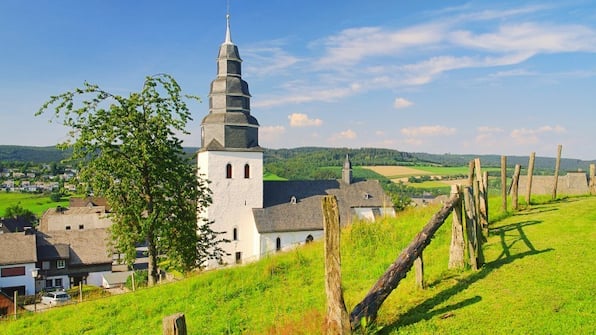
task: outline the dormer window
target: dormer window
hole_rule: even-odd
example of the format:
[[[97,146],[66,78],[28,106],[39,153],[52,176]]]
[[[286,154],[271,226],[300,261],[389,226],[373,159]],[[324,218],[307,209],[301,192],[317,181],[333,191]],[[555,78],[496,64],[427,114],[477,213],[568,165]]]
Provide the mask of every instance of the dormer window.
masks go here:
[[[229,162],[226,166],[226,177],[227,179],[231,179],[232,177],[232,166]]]
[[[290,203],[292,204],[296,204],[297,202],[297,200],[295,196],[292,196],[290,199]]]
[[[365,192],[364,195],[364,199],[368,200],[369,198],[370,200],[371,196],[369,193]]]

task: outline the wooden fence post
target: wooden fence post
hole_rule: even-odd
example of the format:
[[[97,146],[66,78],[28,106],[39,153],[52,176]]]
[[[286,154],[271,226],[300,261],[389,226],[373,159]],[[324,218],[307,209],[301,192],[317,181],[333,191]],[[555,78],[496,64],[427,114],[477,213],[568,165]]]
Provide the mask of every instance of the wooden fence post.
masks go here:
[[[531,206],[531,192],[532,186],[533,172],[535,160],[535,152],[532,152],[529,159],[529,164],[528,166],[527,179],[526,200],[527,206]]]
[[[489,225],[489,217],[488,194],[488,171],[484,171],[483,174],[483,180],[482,178],[484,192],[482,194],[481,202],[483,206],[481,206],[481,211],[483,223],[482,228],[483,228],[483,232],[487,237],[488,235],[489,229],[488,231]]]
[[[591,195],[596,194],[596,164],[590,164],[590,174],[589,189]]]
[[[557,197],[557,191],[559,174],[561,155],[562,150],[562,146],[563,145],[559,144],[557,150],[557,154],[555,166],[554,180],[552,194],[552,198],[554,201]]]
[[[514,173],[512,177],[511,191],[512,197],[512,209],[514,210],[518,210],[519,208],[518,194],[519,188],[519,179],[521,172],[521,167],[520,163],[515,165]]]
[[[419,289],[425,289],[424,272],[424,268],[423,257],[422,252],[419,257],[415,259],[413,266],[414,266],[415,270],[416,284]]]
[[[83,302],[83,297],[82,282],[80,282],[79,285],[79,303]]]
[[[448,269],[454,268],[463,269],[465,265],[465,247],[462,214],[462,208],[461,195],[460,197],[453,207],[452,218],[452,235],[450,249]],[[458,185],[452,185],[451,194],[460,194],[461,191]]]
[[[15,290],[13,293],[13,302],[14,316],[14,320],[17,320],[18,304],[17,297],[18,299],[18,292]]]
[[[477,208],[478,218],[478,223],[482,228],[481,232],[488,231],[488,218],[487,199],[488,177],[487,173],[482,171],[481,166],[481,162],[479,158],[474,159],[475,165],[475,172],[476,176],[477,184],[474,184],[475,190],[476,202],[475,204]]]
[[[476,230],[477,226],[476,221],[476,207],[474,203],[473,187],[464,187],[464,208],[466,215],[465,220],[467,240],[468,240],[468,249],[470,260],[471,267],[475,270],[479,269],[477,254],[478,256],[478,243]]]
[[[470,160],[469,165],[468,183],[466,184],[469,186],[473,186],[474,177],[475,161],[476,160]]]
[[[334,195],[324,196],[322,205],[323,209],[325,243],[325,286],[327,298],[327,313],[325,323],[325,329],[327,334],[350,334],[351,331],[349,318],[343,297],[341,282],[341,266],[340,243],[340,226],[338,204]]]
[[[176,313],[176,314],[165,317],[162,322],[163,330],[163,335],[187,335],[187,330],[186,325],[185,318],[184,314],[180,313]]]
[[[501,189],[502,207],[502,211],[507,214],[507,157],[503,155],[502,157],[501,155]]]

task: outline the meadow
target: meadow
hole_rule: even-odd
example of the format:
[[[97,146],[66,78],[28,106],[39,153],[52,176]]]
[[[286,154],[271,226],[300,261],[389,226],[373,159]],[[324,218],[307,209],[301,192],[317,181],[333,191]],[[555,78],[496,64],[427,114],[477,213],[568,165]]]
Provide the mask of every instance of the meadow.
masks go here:
[[[39,217],[49,208],[60,206],[67,207],[69,203],[68,198],[62,198],[60,202],[53,202],[48,195],[30,193],[8,192],[0,192],[0,217],[3,217],[7,208],[13,206],[18,205],[25,209],[29,210]]]
[[[533,205],[515,213],[504,213],[492,209],[490,234],[484,247],[486,263],[479,271],[447,269],[448,253],[451,231],[450,218],[440,229],[424,253],[427,288],[422,291],[415,286],[414,274],[410,272],[381,308],[377,323],[368,326],[364,333],[402,334],[595,334],[596,253],[593,246],[596,241],[596,197],[562,198],[552,203],[533,198]],[[161,334],[162,317],[179,312],[185,313],[189,334],[321,334],[325,307],[323,242],[317,241],[292,251],[271,255],[260,261],[243,266],[194,274],[180,281],[121,295],[50,310],[36,315],[30,313],[15,321],[0,321],[0,334],[46,333],[54,334]],[[397,217],[374,223],[356,223],[343,230],[341,240],[343,287],[348,311],[357,304],[388,266],[436,211],[438,207],[407,209]],[[499,198],[489,200],[491,208],[498,208]]]

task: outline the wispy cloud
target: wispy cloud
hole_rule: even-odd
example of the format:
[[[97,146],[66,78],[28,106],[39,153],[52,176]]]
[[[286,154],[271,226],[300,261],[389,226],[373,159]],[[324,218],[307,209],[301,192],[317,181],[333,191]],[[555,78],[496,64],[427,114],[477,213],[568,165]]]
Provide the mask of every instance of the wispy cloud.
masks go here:
[[[566,129],[561,126],[557,125],[555,126],[543,126],[538,128],[532,129],[525,128],[515,129],[511,131],[510,136],[516,143],[521,144],[534,144],[539,143],[540,139],[542,135],[553,134],[561,134],[566,132]]]
[[[317,118],[311,119],[307,114],[299,113],[293,113],[288,116],[290,123],[291,128],[292,127],[303,127],[320,126],[324,123],[323,122],[322,120]]]
[[[393,107],[397,109],[401,109],[409,107],[413,105],[414,105],[414,103],[404,98],[400,97],[399,97],[395,99]]]
[[[336,142],[342,140],[351,140],[357,138],[357,133],[351,129],[347,129],[347,130],[336,133],[331,136],[330,139],[331,142]]]
[[[408,137],[420,137],[437,136],[452,135],[456,133],[456,129],[444,126],[436,125],[431,126],[409,127],[401,128],[400,132],[404,135]]]
[[[262,142],[272,142],[278,140],[286,131],[285,127],[281,126],[261,126],[259,129],[259,136]]]

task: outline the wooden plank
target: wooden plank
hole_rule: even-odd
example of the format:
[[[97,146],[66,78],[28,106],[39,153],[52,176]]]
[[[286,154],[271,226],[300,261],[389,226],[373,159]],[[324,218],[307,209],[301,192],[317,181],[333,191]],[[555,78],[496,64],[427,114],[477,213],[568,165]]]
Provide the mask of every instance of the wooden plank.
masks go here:
[[[425,289],[424,272],[424,266],[422,252],[419,257],[415,259],[414,263],[413,265],[415,269],[416,285],[419,289]]]
[[[350,321],[352,329],[355,330],[359,328],[362,320],[364,318],[371,322],[375,320],[379,309],[385,300],[389,295],[397,286],[411,268],[416,258],[420,256],[425,247],[429,244],[432,238],[435,233],[443,223],[452,210],[459,198],[458,194],[453,195],[446,201],[441,209],[436,213],[416,236],[412,242],[403,250],[395,261],[389,267],[386,271],[377,281],[362,301],[356,305],[350,314]]]
[[[325,329],[327,334],[350,334],[351,331],[349,318],[343,297],[341,282],[341,266],[340,243],[340,220],[336,196],[328,195],[323,198],[322,202],[324,222],[325,248],[325,286],[327,298],[327,311],[325,323]]]
[[[476,216],[476,207],[474,203],[474,192],[472,187],[465,187],[464,190],[464,210],[466,215],[465,220],[466,232],[468,244],[468,250],[471,268],[477,271],[479,267],[477,253],[478,255],[478,248]]]

